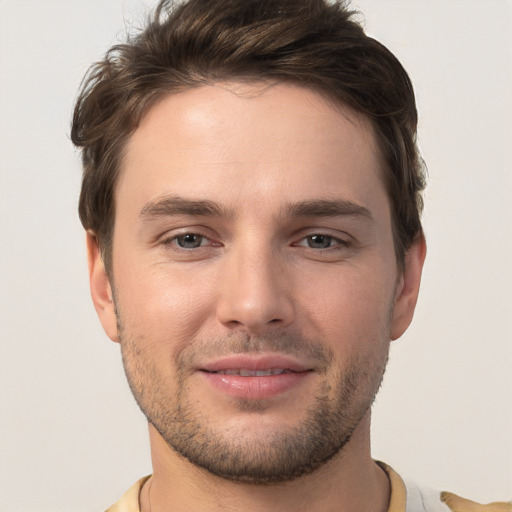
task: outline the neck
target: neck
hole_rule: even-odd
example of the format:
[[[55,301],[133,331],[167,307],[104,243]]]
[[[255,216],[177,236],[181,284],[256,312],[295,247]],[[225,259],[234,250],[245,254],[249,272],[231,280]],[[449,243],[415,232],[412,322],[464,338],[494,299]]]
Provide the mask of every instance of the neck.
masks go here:
[[[369,412],[355,430],[350,441],[337,456],[312,473],[289,482],[269,485],[257,485],[234,482],[217,477],[193,465],[172,450],[154,428],[150,425],[150,437],[154,474],[142,490],[140,499],[142,512],[197,512],[210,511],[220,508],[227,512],[242,510],[253,512],[266,512],[270,509],[277,509],[284,512],[347,512],[357,511],[387,512],[390,492],[388,478],[380,467],[371,459],[369,438],[370,416]]]

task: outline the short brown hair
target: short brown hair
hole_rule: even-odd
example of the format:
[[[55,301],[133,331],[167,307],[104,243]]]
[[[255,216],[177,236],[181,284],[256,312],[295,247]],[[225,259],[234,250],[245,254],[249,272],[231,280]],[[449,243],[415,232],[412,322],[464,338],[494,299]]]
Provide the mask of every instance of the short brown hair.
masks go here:
[[[366,116],[372,123],[382,159],[384,181],[391,204],[395,250],[398,264],[402,267],[407,249],[422,231],[420,219],[424,184],[424,167],[416,145],[417,114],[413,89],[407,73],[394,55],[380,43],[367,36],[346,3],[323,0],[190,0],[184,4],[162,0],[143,31],[109,50],[103,60],[94,64],[84,79],[75,107],[71,135],[73,143],[82,149],[83,178],[79,204],[79,213],[83,226],[97,235],[107,271],[111,270],[112,241],[115,213],[114,194],[124,147],[143,115],[157,100],[170,93],[220,81],[235,80],[252,82],[267,81],[286,81],[316,90]]]

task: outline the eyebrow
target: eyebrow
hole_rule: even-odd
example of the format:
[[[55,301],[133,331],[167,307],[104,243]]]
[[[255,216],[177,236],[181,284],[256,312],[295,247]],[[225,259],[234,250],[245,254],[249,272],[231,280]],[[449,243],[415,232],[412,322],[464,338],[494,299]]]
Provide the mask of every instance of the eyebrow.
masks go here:
[[[219,217],[227,214],[227,212],[215,202],[207,200],[191,200],[176,196],[170,196],[156,199],[146,204],[141,210],[139,216],[144,220],[149,220],[160,217],[178,215],[201,216]]]
[[[287,215],[294,217],[327,217],[346,216],[361,217],[370,220],[374,220],[370,210],[358,204],[348,200],[309,200],[287,205]]]
[[[162,198],[158,198],[144,205],[139,214],[143,220],[150,220],[161,217],[180,215],[212,217],[233,216],[232,212],[227,210],[215,202],[208,200],[192,200],[177,196],[167,196]],[[365,218],[372,220],[372,215],[368,209],[352,201],[336,199],[332,200],[318,199],[291,203],[285,206],[285,216],[292,217],[327,217],[348,216]]]

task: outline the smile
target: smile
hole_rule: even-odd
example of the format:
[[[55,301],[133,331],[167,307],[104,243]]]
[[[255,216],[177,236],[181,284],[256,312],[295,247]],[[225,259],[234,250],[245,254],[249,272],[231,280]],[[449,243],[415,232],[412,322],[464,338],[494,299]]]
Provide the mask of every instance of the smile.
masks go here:
[[[293,373],[292,370],[287,369],[273,368],[268,369],[257,370],[245,369],[227,369],[210,372],[211,373],[223,375],[228,375],[246,377],[263,377],[279,375],[289,373]]]

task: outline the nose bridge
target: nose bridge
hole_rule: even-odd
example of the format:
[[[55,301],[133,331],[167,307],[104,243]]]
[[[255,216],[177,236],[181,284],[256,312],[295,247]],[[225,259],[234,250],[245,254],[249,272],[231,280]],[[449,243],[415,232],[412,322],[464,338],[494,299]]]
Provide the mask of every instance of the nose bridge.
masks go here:
[[[284,267],[280,251],[272,245],[270,240],[257,240],[256,237],[247,236],[242,240],[237,241],[228,251],[224,262],[223,283],[217,311],[219,320],[224,324],[230,327],[244,327],[250,331],[258,332],[273,327],[283,327],[293,321],[293,305],[287,273]]]

